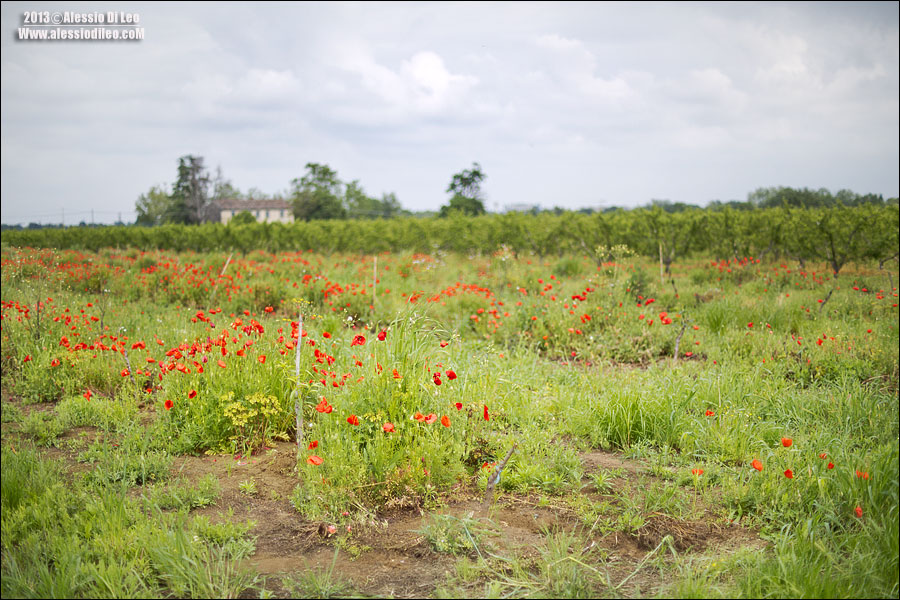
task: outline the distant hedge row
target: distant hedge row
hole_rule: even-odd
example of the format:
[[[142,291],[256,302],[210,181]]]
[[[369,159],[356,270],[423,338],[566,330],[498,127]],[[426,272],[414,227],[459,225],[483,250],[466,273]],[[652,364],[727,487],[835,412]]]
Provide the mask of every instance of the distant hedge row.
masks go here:
[[[573,213],[532,215],[519,213],[485,215],[477,217],[421,218],[410,217],[385,220],[349,221],[328,220],[307,222],[234,225],[208,224],[196,226],[174,225],[154,227],[118,226],[4,231],[0,237],[5,245],[90,250],[112,247],[120,248],[248,252],[256,249],[272,252],[307,250],[369,254],[387,251],[493,253],[504,248],[510,253],[542,256],[574,253],[592,256],[600,262],[611,255],[602,249],[624,244],[641,255],[658,256],[667,264],[696,252],[719,259],[769,255],[828,262],[836,273],[845,263],[866,260],[884,261],[898,256],[898,205],[864,206],[805,209],[780,208],[745,211],[700,209],[668,214],[659,208],[589,214]]]

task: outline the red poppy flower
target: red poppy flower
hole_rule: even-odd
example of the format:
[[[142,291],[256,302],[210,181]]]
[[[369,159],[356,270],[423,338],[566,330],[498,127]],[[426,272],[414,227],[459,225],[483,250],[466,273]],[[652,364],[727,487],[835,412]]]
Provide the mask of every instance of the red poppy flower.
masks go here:
[[[219,366],[224,369],[226,368],[226,364],[223,360],[219,359],[217,362],[218,366]]]
[[[166,410],[172,410],[170,409],[174,406],[174,402],[170,399],[167,399],[164,404]]]
[[[784,471],[784,475],[789,479],[793,479],[793,473],[791,469],[788,469]]]
[[[402,376],[398,373],[397,369],[393,369],[393,378],[396,379],[402,379]]]
[[[355,414],[351,414],[347,419],[348,423],[354,426],[358,426],[359,425],[359,421]]]
[[[261,355],[258,357],[258,361],[262,364],[264,364],[266,360],[266,355]]]
[[[266,306],[264,310],[266,313],[270,313],[274,311],[274,308],[271,306]]]
[[[333,408],[327,401],[325,397],[320,397],[320,401],[316,407],[316,410],[321,413],[325,413],[327,414],[332,412]]]
[[[446,375],[449,380],[454,380],[457,378],[457,374],[452,370],[446,370]]]
[[[697,468],[693,469],[692,469],[691,473],[696,476],[702,475],[704,473],[703,469]]]
[[[441,340],[440,345],[442,348],[447,346],[450,343],[446,341],[442,341]]]
[[[763,465],[760,460],[756,459],[754,459],[751,464],[752,467],[758,471],[762,471],[763,469]]]
[[[834,464],[831,462],[829,462],[827,466],[827,470],[828,468],[829,470],[834,468]]]
[[[431,413],[426,417],[425,417],[424,421],[426,424],[430,424],[434,423],[437,419],[437,415],[433,413]]]
[[[823,452],[819,454],[819,458],[821,459],[825,459],[827,457],[827,453]]]
[[[318,447],[318,442],[319,441],[315,440],[311,442],[310,442],[308,446],[309,451]]]
[[[484,420],[488,421],[489,420],[489,416],[488,407],[485,405],[484,404],[483,415]]]
[[[91,390],[88,389],[83,395],[83,397],[90,401],[93,394],[92,394]]]
[[[862,518],[863,514],[863,510],[860,506],[856,506],[854,510],[857,517],[858,518]]]
[[[197,395],[197,391],[192,389],[189,393],[188,395],[189,399],[192,399],[196,397]]]
[[[463,406],[462,403],[456,401],[455,406],[457,410],[461,410],[462,406]]]
[[[52,367],[56,367],[60,365],[61,364],[59,360],[55,358],[51,361],[50,366]]]
[[[395,432],[395,428],[393,424],[389,422],[385,422],[383,426],[383,431],[387,433],[391,433]]]
[[[705,416],[710,417],[714,416],[715,415],[714,411],[710,410],[706,410],[705,415]]]
[[[448,416],[444,414],[441,418],[441,424],[445,427],[450,427],[450,420]]]
[[[749,322],[747,325],[748,328],[752,329],[754,325],[754,323],[753,322]]]
[[[316,455],[312,455],[307,458],[307,463],[314,466],[318,466],[322,464],[323,464],[323,459],[320,457]]]
[[[327,339],[330,338],[331,338],[331,334],[328,332],[323,332],[322,336]]]
[[[127,368],[124,368],[120,373],[121,377],[125,377],[129,376],[129,372]]]
[[[861,478],[865,480],[869,480],[869,476],[868,472],[864,472],[862,471],[856,470],[856,476],[857,478]]]
[[[386,337],[386,332],[387,331],[383,330],[377,335],[377,339],[380,341],[385,341]]]
[[[31,356],[30,355],[26,355],[26,356],[23,360],[23,362],[28,362],[32,360]]]
[[[433,376],[433,380],[434,384],[439,386],[443,383],[440,377],[440,373],[434,373]]]
[[[361,335],[355,335],[351,343],[351,346],[362,345],[364,345],[366,341],[365,337]]]
[[[414,419],[420,422],[424,422],[425,420],[425,416],[421,413],[417,411],[415,415],[414,414]]]
[[[783,437],[781,440],[782,445],[786,448],[791,446],[792,444],[792,439],[790,438]]]

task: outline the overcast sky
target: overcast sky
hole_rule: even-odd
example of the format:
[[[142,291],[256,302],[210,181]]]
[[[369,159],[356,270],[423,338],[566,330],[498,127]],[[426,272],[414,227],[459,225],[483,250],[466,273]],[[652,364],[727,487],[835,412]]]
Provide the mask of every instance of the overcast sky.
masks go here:
[[[898,3],[559,4],[511,3],[176,4],[3,2],[2,7],[2,223],[10,223],[78,221],[133,221],[135,200],[153,185],[174,183],[178,156],[195,153],[242,190],[283,193],[309,162],[327,163],[346,182],[357,178],[370,196],[394,191],[404,208],[434,211],[449,200],[445,191],[453,174],[479,161],[487,177],[483,186],[489,211],[520,203],[567,207],[638,206],[655,198],[700,204],[713,200],[744,199],[755,188],[784,185],[897,196],[900,164]],[[137,12],[144,35],[142,42],[17,41],[24,13],[30,11]]]

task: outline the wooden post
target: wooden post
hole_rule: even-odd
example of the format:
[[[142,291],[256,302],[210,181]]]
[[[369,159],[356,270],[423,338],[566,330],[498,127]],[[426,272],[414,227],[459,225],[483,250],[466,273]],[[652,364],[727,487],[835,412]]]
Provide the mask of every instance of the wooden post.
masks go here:
[[[295,401],[296,425],[297,429],[296,436],[296,441],[298,448],[298,456],[300,451],[302,451],[303,433],[302,395],[300,389],[300,381],[299,377],[300,371],[300,350],[302,343],[303,325],[302,308],[298,310],[298,337],[295,350],[295,371],[296,385],[295,392],[296,396]]]
[[[214,288],[210,300],[210,307],[216,295],[218,290],[218,284],[225,272],[231,260],[233,255],[233,250],[229,255],[221,271],[219,276],[214,284]]]
[[[664,284],[664,280],[663,259],[663,251],[661,242],[659,242],[659,257],[660,275],[660,279],[661,285]]]

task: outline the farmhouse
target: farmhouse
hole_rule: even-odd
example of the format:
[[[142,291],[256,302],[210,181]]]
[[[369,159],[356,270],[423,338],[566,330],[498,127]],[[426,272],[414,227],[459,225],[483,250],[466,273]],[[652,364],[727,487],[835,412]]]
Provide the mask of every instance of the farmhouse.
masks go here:
[[[244,211],[250,212],[258,222],[278,222],[289,223],[294,221],[292,206],[289,201],[281,199],[223,199],[212,202],[207,208],[204,221],[212,222],[220,222],[226,225],[232,217]]]

